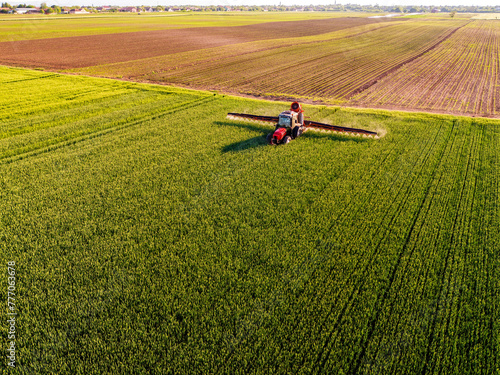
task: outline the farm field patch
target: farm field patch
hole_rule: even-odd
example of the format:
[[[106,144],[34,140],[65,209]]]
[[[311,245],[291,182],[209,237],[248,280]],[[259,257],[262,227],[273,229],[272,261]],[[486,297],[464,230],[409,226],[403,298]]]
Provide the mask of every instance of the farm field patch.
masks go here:
[[[218,65],[227,61],[233,61],[233,66],[237,68],[237,62],[233,59],[250,59],[255,55],[267,53],[271,55],[277,55],[280,51],[296,47],[299,51],[302,47],[313,46],[319,43],[331,42],[366,34],[372,31],[387,27],[388,23],[373,23],[349,28],[325,34],[290,38],[279,38],[267,40],[262,40],[236,44],[177,53],[149,58],[73,69],[63,70],[66,72],[115,78],[124,78],[141,81],[146,80],[153,82],[159,82],[163,76],[178,70],[183,71],[187,68],[194,70],[198,67],[202,69],[209,64],[217,69]],[[191,84],[186,78],[184,84]]]
[[[318,35],[361,25],[384,22],[379,20],[359,18],[342,18],[272,22],[241,26],[224,27],[200,27],[97,35],[79,36],[63,38],[11,41],[0,43],[0,63],[36,67],[41,67],[57,69],[65,69],[98,65],[139,59],[194,50],[252,41]],[[203,17],[199,22],[203,24]]]
[[[202,14],[176,13],[166,13],[150,15],[142,14],[107,14],[78,16],[72,15],[52,15],[48,16],[34,15],[0,15],[0,42],[81,36],[171,29],[201,27],[239,26],[270,22],[315,20],[350,17],[367,17],[362,13],[314,13],[310,12],[278,13],[246,12],[232,13],[226,12],[222,13],[206,13]]]
[[[143,78],[153,81],[210,88],[233,92],[264,96],[290,97],[345,102],[357,93],[368,87],[382,77],[389,75],[400,67],[428,51],[448,38],[464,23],[450,22],[431,23],[421,22],[407,23],[403,22],[347,30],[342,36],[337,33],[328,34],[330,39],[315,37],[283,41],[282,45],[271,41],[267,49],[258,49],[252,53],[239,53],[239,45],[224,54],[222,59],[213,59],[210,53],[206,59],[199,59],[189,64],[181,57],[173,67],[144,74]]]
[[[500,17],[500,13],[485,13],[483,14],[476,14],[472,17],[470,18],[474,19],[491,20],[496,20]]]
[[[494,21],[472,20],[468,17],[453,20],[436,17],[410,19],[356,18],[324,18],[323,14],[297,15],[293,14],[273,15],[204,15],[154,16],[98,16],[95,21],[80,16],[74,19],[33,20],[35,27],[27,27],[26,39],[43,38],[38,40],[22,40],[0,43],[0,63],[45,68],[94,75],[222,91],[230,93],[272,98],[289,98],[352,106],[404,109],[496,117],[498,109],[496,54],[498,29]],[[9,38],[8,20],[0,23],[0,38]],[[71,30],[85,35],[65,38],[47,38],[50,33],[74,35]],[[22,21],[10,20],[12,26]],[[149,30],[124,33],[133,30]]]
[[[499,93],[499,60],[500,24],[494,21],[486,21],[478,20],[467,24],[436,48],[408,64],[355,97],[351,103],[359,103],[364,106],[406,107],[429,111],[436,110],[486,116],[497,116],[500,110]]]
[[[337,373],[495,373],[499,357],[499,262],[497,251],[500,240],[500,130],[498,120],[305,105],[306,114],[317,121],[386,132],[379,140],[308,132],[285,147],[269,147],[264,138],[270,126],[227,120],[226,112],[247,112],[274,116],[290,103],[268,102],[176,88],[12,68],[0,67],[0,258],[3,265],[16,261],[19,324],[16,341],[18,373],[100,374],[105,373],[289,373],[312,372]],[[1,325],[2,345],[7,342],[6,325]],[[1,289],[0,298],[6,301],[6,288]]]
[[[426,111],[497,117],[500,104],[497,87],[498,73],[497,69],[498,27],[495,21],[462,19],[422,19],[418,18],[363,25],[322,34],[291,38],[277,38],[224,45],[192,51],[181,51],[155,57],[70,69],[71,72],[208,89],[238,94],[272,98],[290,98],[351,106]]]
[[[75,19],[57,18],[46,21],[38,20],[40,27],[27,28],[19,37],[27,39],[8,42],[13,30],[5,20],[0,24],[0,64],[44,68],[50,70],[219,91],[233,94],[274,99],[297,99],[310,102],[369,108],[383,108],[491,117],[499,117],[498,70],[498,26],[495,20],[471,19],[472,15],[465,15],[452,19],[437,15],[420,15],[416,18],[396,18],[342,17],[337,13],[328,18],[322,13],[287,14],[232,14],[222,15],[204,14],[152,16],[99,16],[94,19],[79,17]],[[52,34],[67,33],[67,38],[47,38]],[[13,26],[22,21],[11,20]]]

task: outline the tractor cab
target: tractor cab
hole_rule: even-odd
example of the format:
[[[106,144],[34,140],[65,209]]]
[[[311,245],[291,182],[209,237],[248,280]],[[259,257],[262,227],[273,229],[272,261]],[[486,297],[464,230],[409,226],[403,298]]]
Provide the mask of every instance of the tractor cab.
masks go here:
[[[284,111],[279,115],[277,127],[278,126],[279,127],[291,128],[297,121],[297,116],[294,116],[294,113],[290,111]]]
[[[275,129],[274,133],[270,133],[267,138],[269,144],[274,144],[287,143],[301,135],[303,131],[303,124],[304,120],[303,111],[299,103],[293,102],[291,106],[290,110],[285,111],[281,112],[278,118],[278,122]]]
[[[303,124],[303,111],[301,111],[287,110],[280,113],[277,126],[279,127],[294,128],[297,126],[302,126]]]

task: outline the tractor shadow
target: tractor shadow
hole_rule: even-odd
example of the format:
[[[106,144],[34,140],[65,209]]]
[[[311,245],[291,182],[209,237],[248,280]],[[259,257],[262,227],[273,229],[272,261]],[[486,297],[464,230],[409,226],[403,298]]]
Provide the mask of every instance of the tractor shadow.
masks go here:
[[[226,121],[217,121],[213,124],[220,126],[226,126],[236,128],[240,128],[253,131],[259,134],[258,136],[242,141],[233,143],[223,147],[221,151],[225,153],[230,152],[237,152],[260,147],[267,146],[267,142],[266,138],[267,134],[273,131],[273,127],[271,126],[265,127],[252,124],[244,124],[236,122]]]
[[[260,135],[246,140],[230,144],[222,148],[222,152],[226,153],[229,152],[237,152],[269,145],[267,144],[266,135],[273,131],[274,127],[270,126],[265,127],[253,124],[246,124],[229,121],[217,121],[213,124],[220,126],[224,126],[240,128],[250,130],[260,134]],[[350,142],[363,143],[370,140],[367,138],[342,135],[334,132],[317,132],[309,130],[299,138],[306,138],[329,139],[333,141],[344,142]]]

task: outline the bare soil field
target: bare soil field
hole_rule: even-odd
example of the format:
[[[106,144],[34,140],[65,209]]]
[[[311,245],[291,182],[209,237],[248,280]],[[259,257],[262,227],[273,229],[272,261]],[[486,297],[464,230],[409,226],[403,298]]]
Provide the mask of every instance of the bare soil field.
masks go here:
[[[269,99],[294,100],[354,107],[391,109],[490,117],[500,117],[499,67],[500,25],[494,20],[454,19],[421,19],[346,17],[294,20],[285,14],[281,21],[228,26],[227,19],[211,27],[200,18],[198,26],[170,29],[0,42],[0,64],[41,68],[72,73],[178,86]]]
[[[165,30],[59,38],[35,40],[28,40],[0,43],[0,64],[58,69],[78,68],[147,58],[195,50],[254,41],[281,38],[290,38],[317,35],[368,24],[390,22],[390,19],[380,19],[354,18],[337,18],[317,20],[271,22],[259,24],[231,27],[211,27]]]
[[[72,70],[77,73],[168,84],[215,90],[242,95],[250,95],[271,98],[279,97],[328,102],[332,104],[344,103],[385,77],[389,77],[403,66],[426,54],[451,37],[466,21],[427,22],[397,22],[367,25],[310,37],[269,40],[236,44],[151,58]]]

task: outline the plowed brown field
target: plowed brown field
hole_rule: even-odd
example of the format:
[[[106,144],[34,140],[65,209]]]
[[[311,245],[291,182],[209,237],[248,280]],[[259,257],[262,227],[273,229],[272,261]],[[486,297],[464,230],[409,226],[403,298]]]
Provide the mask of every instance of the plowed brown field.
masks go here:
[[[500,42],[500,26],[496,21],[480,20],[475,20],[462,27],[447,40],[387,77],[381,80],[354,98],[349,104],[372,107],[395,108],[410,108],[425,111],[434,111],[486,116],[498,116],[500,112],[499,90]]]
[[[0,43],[0,64],[18,65],[32,67],[41,67],[59,69],[65,69],[76,68],[141,59],[207,48],[241,43],[253,41],[280,38],[290,38],[317,35],[354,27],[375,23],[390,22],[386,19],[354,18],[337,18],[318,20],[272,22],[252,25],[230,27],[208,27],[111,34],[75,37],[17,41]]]
[[[500,27],[495,20],[373,18],[351,17],[332,18],[258,23],[241,26],[203,26],[183,28],[17,41],[0,43],[0,64],[44,68],[53,70],[202,89],[217,90],[228,93],[276,99],[291,99],[361,107],[433,112],[490,117],[500,117],[499,71]]]

